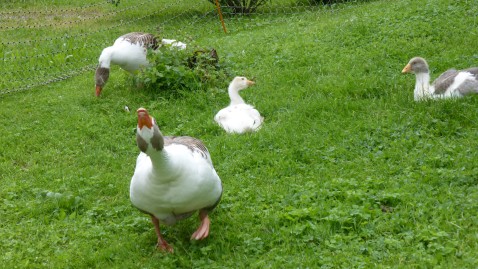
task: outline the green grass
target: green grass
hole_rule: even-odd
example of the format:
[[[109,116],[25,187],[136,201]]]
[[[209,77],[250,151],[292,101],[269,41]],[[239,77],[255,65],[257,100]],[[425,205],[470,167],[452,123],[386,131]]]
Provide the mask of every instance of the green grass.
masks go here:
[[[471,1],[382,1],[358,4],[353,3],[301,12],[254,15],[250,17],[227,18],[228,34],[224,35],[214,14],[195,21],[197,11],[189,10],[185,2],[177,8],[184,12],[180,20],[167,20],[174,12],[158,15],[165,23],[166,37],[175,38],[173,29],[178,28],[178,37],[194,45],[216,48],[222,64],[234,75],[255,76],[257,85],[242,92],[244,100],[255,105],[265,117],[264,127],[257,133],[245,135],[226,135],[213,121],[214,114],[228,103],[226,89],[228,81],[207,90],[185,91],[174,94],[145,92],[134,88],[128,75],[115,67],[101,98],[94,98],[93,71],[70,79],[29,90],[0,96],[0,169],[2,184],[0,191],[0,268],[383,268],[476,268],[478,264],[477,200],[478,196],[478,128],[477,97],[417,103],[413,101],[414,77],[399,74],[411,57],[419,55],[429,60],[433,78],[450,67],[462,68],[477,65],[477,6]],[[135,141],[136,114],[124,111],[125,104],[133,111],[142,106],[149,109],[166,135],[189,135],[202,139],[208,147],[224,186],[224,196],[219,206],[211,215],[211,237],[201,242],[190,242],[189,237],[199,224],[195,216],[163,230],[164,236],[175,249],[175,254],[164,254],[155,249],[156,237],[148,217],[131,206],[129,199],[129,185],[138,152]],[[103,32],[95,44],[109,43],[123,32],[154,28],[161,23],[153,18]],[[114,16],[99,24],[80,24],[71,31],[94,31],[119,22]],[[101,50],[99,45],[85,52],[94,65]],[[15,38],[29,38],[26,30],[17,32]],[[10,4],[8,8],[23,8],[25,4]],[[51,8],[61,8],[63,1]],[[63,31],[55,28],[50,34]],[[122,0],[119,8],[127,6]]]

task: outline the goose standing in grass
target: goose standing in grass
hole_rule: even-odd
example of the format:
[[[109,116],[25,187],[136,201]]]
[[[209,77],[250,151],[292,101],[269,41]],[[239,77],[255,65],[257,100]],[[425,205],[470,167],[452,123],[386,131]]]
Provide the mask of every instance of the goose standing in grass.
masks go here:
[[[222,193],[222,183],[213,166],[209,152],[201,141],[195,138],[184,136],[175,137],[163,136],[154,118],[150,116],[147,110],[140,107],[137,111],[138,120],[137,127],[137,145],[141,151],[137,159],[135,171],[131,181],[130,190],[130,197],[132,204],[140,210],[150,215],[157,235],[157,247],[162,250],[172,252],[173,248],[161,237],[159,222],[169,225],[173,224],[180,220],[191,216],[195,211],[199,211],[199,218],[201,223],[197,230],[192,234],[191,239],[198,240],[206,238],[209,234],[210,221],[207,214],[219,203]]]
[[[416,82],[414,92],[414,99],[417,101],[430,98],[431,99],[459,97],[474,93],[478,93],[478,67],[469,68],[464,70],[449,69],[442,74],[430,85],[430,78],[429,67],[425,59],[418,57],[413,57],[403,69],[401,73],[414,73],[416,77]]]
[[[170,45],[179,49],[185,49],[187,44],[171,39],[164,39],[160,40],[152,34],[139,32],[132,32],[119,37],[112,46],[104,48],[99,58],[99,64],[96,70],[95,76],[96,86],[96,96],[100,96],[101,92],[109,77],[110,68],[111,64],[119,65],[121,68],[131,73],[135,72],[143,66],[147,66],[149,63],[147,59],[147,49],[151,48],[151,49],[155,50],[162,45]]]
[[[246,104],[239,94],[239,91],[255,84],[253,81],[249,80],[245,77],[235,77],[230,84],[228,88],[228,92],[230,99],[230,105],[222,109],[215,115],[214,119],[227,133],[239,133],[239,134],[258,130],[263,122],[264,118],[260,114],[252,105]]]

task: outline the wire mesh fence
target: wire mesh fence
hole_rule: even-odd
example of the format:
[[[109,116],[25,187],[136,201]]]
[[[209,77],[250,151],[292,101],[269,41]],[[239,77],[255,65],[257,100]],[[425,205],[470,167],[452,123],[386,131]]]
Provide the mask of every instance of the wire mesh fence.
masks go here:
[[[222,34],[223,28],[219,19],[218,10],[222,11],[227,31],[233,31],[242,28],[245,22],[259,18],[274,22],[274,14],[300,14],[301,12],[332,11],[339,7],[332,5],[324,5],[323,0],[271,0],[264,2],[259,7],[245,10],[243,6],[250,2],[233,1],[226,5],[221,1],[218,9],[214,0],[135,0],[107,1],[103,0],[75,1],[58,0],[44,1],[7,1],[0,3],[0,55],[2,60],[0,64],[0,95],[22,91],[64,80],[88,72],[93,72],[97,64],[99,55],[104,47],[111,45],[117,37],[126,33],[136,31],[159,33],[167,38],[169,34],[177,39],[184,38],[194,33],[201,26],[203,33]],[[110,2],[120,2],[115,5]]]

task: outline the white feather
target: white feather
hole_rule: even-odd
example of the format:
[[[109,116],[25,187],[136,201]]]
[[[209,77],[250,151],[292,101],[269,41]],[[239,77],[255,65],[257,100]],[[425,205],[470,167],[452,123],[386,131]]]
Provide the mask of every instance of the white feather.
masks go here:
[[[147,50],[141,42],[133,43],[129,40],[122,37],[117,38],[113,45],[104,49],[103,50],[99,58],[99,66],[106,68],[110,68],[110,64],[114,64],[119,66],[123,69],[131,73],[133,73],[141,68],[141,67],[149,65],[149,61],[147,59]],[[172,39],[162,39],[160,43],[170,45],[175,48],[182,50],[186,48],[186,44]]]
[[[260,114],[253,106],[246,104],[237,104],[239,105],[234,105],[221,109],[216,115],[214,119],[219,125],[229,133],[242,133],[247,132],[254,131],[259,129],[263,121],[263,119]]]
[[[457,76],[454,79],[454,81],[447,90],[451,96],[460,97],[464,96],[458,91],[457,92],[458,87],[465,83],[467,81],[476,80],[472,73],[461,71],[463,72],[459,72]]]
[[[161,221],[169,225],[173,224],[178,220],[194,212],[201,209],[213,206],[220,198],[222,191],[221,181],[212,164],[209,153],[191,149],[188,145],[173,143],[164,146],[162,150],[155,150],[150,143],[145,153],[141,152],[137,158],[135,171],[130,184],[130,199],[134,206],[153,215]],[[154,134],[151,129],[144,127],[137,133],[146,141],[150,141]]]
[[[244,77],[235,77],[229,86],[228,91],[231,101],[230,105],[222,109],[215,115],[214,119],[227,133],[237,133],[241,134],[247,132],[257,131],[261,126],[263,122],[263,118],[258,111],[251,105],[245,103],[238,93],[240,90],[244,89],[253,84],[253,82],[248,80]]]
[[[169,225],[174,224],[177,220],[176,216],[181,214],[193,212],[199,209],[213,205],[221,194],[221,184],[218,176],[216,172],[206,160],[198,153],[194,153],[184,145],[171,145],[165,148],[168,156],[168,161],[162,169],[157,170],[153,167],[151,159],[148,155],[141,153],[138,157],[135,172],[133,176],[130,188],[130,197],[133,204],[140,209],[150,213],[163,222]]]

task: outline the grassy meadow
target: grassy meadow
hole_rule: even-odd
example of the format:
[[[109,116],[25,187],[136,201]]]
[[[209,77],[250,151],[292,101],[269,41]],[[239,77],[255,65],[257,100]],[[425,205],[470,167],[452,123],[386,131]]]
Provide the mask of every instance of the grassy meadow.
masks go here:
[[[212,6],[205,0],[194,6],[181,1],[173,10],[104,31],[110,25],[117,25],[122,18],[113,15],[85,21],[73,26],[5,31],[0,40],[22,40],[58,34],[96,32],[83,41],[95,44],[81,51],[83,58],[95,65],[102,48],[124,33],[135,31],[152,31],[160,25],[166,38],[177,38],[195,46],[215,48],[230,77],[242,75],[255,79],[256,85],[242,92],[243,98],[258,109],[265,118],[262,130],[246,135],[228,135],[213,122],[214,114],[229,103],[226,80],[208,88],[156,93],[135,88],[128,74],[115,66],[100,98],[94,97],[94,69],[69,79],[24,91],[0,95],[0,253],[0,268],[478,268],[478,96],[472,96],[461,99],[419,102],[413,102],[414,75],[401,75],[401,70],[414,55],[428,59],[433,79],[446,69],[478,66],[478,6],[475,1],[417,0],[392,1],[382,0],[317,7],[295,12],[275,12],[245,16],[225,16],[229,34],[224,34],[215,13],[200,17]],[[136,116],[134,112],[138,107],[146,107],[156,119],[164,135],[187,135],[199,138],[207,145],[224,187],[223,199],[211,216],[211,234],[205,241],[191,242],[189,238],[199,223],[196,215],[171,227],[162,226],[163,237],[176,249],[173,255],[155,250],[156,236],[149,217],[131,206],[129,199],[129,185],[139,151],[135,141]],[[44,1],[2,3],[4,10],[70,9],[73,1]],[[103,5],[101,9],[127,8],[131,1],[122,0],[119,6]],[[151,1],[149,10],[177,1]],[[28,55],[36,53],[32,48],[20,48]],[[37,13],[39,23],[51,19]],[[177,20],[174,9],[185,13]],[[3,21],[4,25],[15,25],[12,21]],[[80,4],[100,2],[89,0]]]

